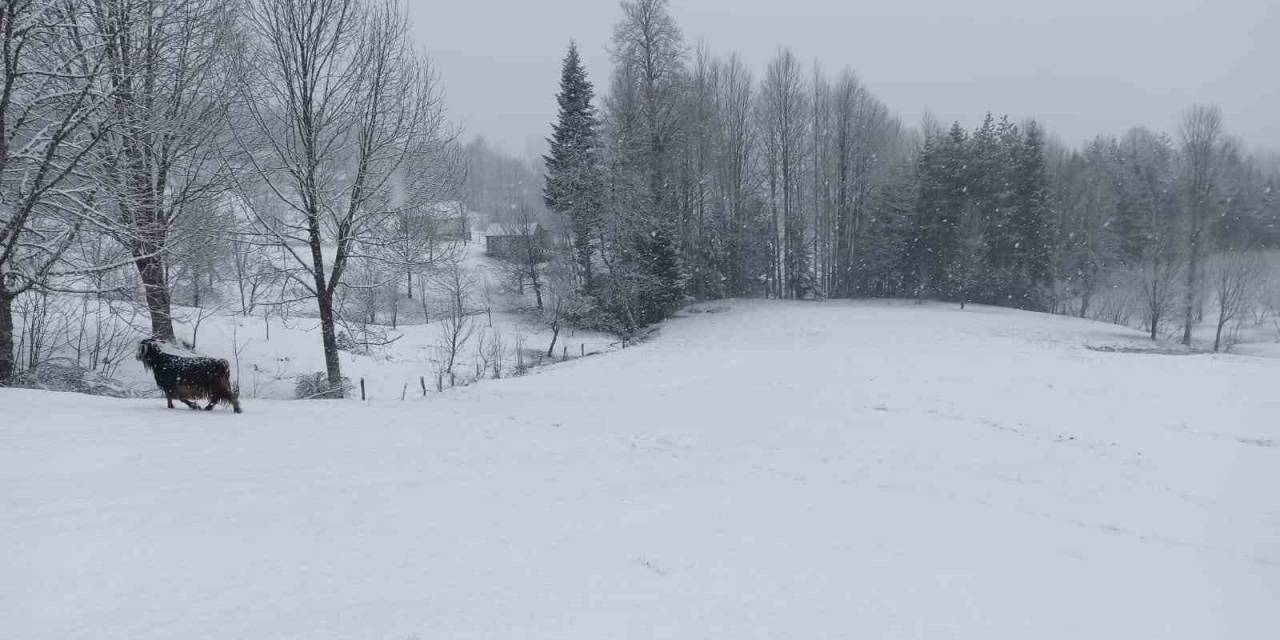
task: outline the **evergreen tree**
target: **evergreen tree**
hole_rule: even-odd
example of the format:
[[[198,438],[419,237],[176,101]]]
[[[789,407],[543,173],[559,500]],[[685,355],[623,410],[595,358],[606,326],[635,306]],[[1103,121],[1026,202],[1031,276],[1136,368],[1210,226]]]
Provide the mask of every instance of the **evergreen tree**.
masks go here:
[[[919,270],[919,295],[931,294],[948,300],[957,294],[957,256],[960,246],[960,227],[966,203],[967,154],[968,135],[957,121],[947,134],[928,140],[921,154],[919,164],[920,200],[917,212],[917,233],[914,251]]]
[[[1043,290],[1050,284],[1051,232],[1052,220],[1048,194],[1048,184],[1043,147],[1044,142],[1038,126],[1033,120],[1028,126],[1021,150],[1017,157],[1014,188],[1015,210],[1013,218],[1013,235],[1015,239],[1012,274],[1015,279],[1009,292],[1013,305],[1025,309],[1044,309]]]
[[[917,205],[917,182],[915,167],[909,162],[901,162],[892,166],[886,173],[884,183],[872,193],[861,238],[856,246],[859,258],[852,268],[859,287],[842,294],[881,297],[895,297],[909,295],[914,286],[917,274],[910,259],[914,232],[912,216]]]
[[[582,289],[589,293],[593,287],[593,267],[594,241],[598,234],[603,184],[598,163],[598,145],[595,108],[592,104],[593,88],[581,63],[576,45],[571,42],[563,63],[559,93],[556,98],[559,106],[559,114],[549,141],[550,152],[544,159],[546,167],[545,202],[549,209],[567,218],[572,238],[575,262]]]
[[[683,113],[681,107],[686,86],[685,49],[682,34],[669,13],[666,0],[633,0],[622,3],[624,19],[615,26],[613,56],[616,64],[608,111],[610,144],[611,240],[608,259],[611,271],[610,295],[616,296],[607,303],[613,326],[627,332],[669,317],[684,300],[686,278],[680,258],[676,178]]]
[[[1007,196],[1006,182],[1007,166],[1001,137],[992,114],[988,111],[981,126],[974,131],[969,143],[969,161],[966,168],[965,192],[966,204],[959,228],[960,235],[956,271],[958,273],[962,308],[966,301],[994,303],[992,274],[999,272],[993,268],[995,254],[1005,234],[1003,230]]]
[[[1053,173],[1054,207],[1057,221],[1054,263],[1059,293],[1071,301],[1071,305],[1059,305],[1056,310],[1065,311],[1070,307],[1082,317],[1087,317],[1094,297],[1100,290],[1107,271],[1121,264],[1123,259],[1117,218],[1118,202],[1107,168],[1106,142],[1101,137],[1090,144],[1084,153],[1070,152]]]
[[[1017,127],[1005,115],[995,126],[990,154],[982,170],[989,174],[986,179],[988,209],[983,220],[983,230],[986,241],[981,301],[989,304],[1008,305],[1016,295],[1018,277],[1015,256],[1020,243],[1019,232],[1015,219],[1018,214],[1016,189],[1018,164],[1023,140]]]
[[[1262,193],[1262,202],[1260,206],[1260,246],[1271,249],[1280,248],[1280,176],[1272,176],[1267,180]]]
[[[1115,239],[1117,264],[1133,267],[1141,264],[1145,249],[1146,237],[1146,227],[1139,199],[1135,197],[1135,188],[1132,168],[1119,141],[1113,137],[1105,139],[1100,136],[1091,147],[1089,153],[1091,160],[1105,176],[1108,189],[1114,200],[1112,217],[1105,223]]]

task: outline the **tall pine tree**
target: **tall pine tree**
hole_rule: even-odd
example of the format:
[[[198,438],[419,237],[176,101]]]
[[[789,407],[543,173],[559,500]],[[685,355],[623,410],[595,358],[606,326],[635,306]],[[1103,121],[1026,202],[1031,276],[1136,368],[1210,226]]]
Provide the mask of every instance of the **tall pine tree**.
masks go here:
[[[919,270],[919,296],[930,295],[944,299],[951,299],[959,294],[960,279],[958,255],[961,249],[960,233],[967,197],[968,135],[957,121],[947,134],[934,136],[927,140],[919,158],[919,203],[917,209],[916,232],[913,251]]]
[[[1028,123],[1022,147],[1017,156],[1014,187],[1015,211],[1013,218],[1015,243],[1013,257],[1013,275],[1015,279],[1010,293],[1012,304],[1018,308],[1040,310],[1045,308],[1044,291],[1050,283],[1051,274],[1052,216],[1049,202],[1048,183],[1043,150],[1044,141],[1036,122]]]
[[[550,153],[544,157],[547,172],[543,198],[550,210],[564,216],[568,221],[573,243],[574,259],[582,290],[589,293],[593,288],[593,243],[598,235],[603,183],[599,165],[596,112],[592,102],[594,91],[583,67],[575,44],[571,42],[563,63],[559,93],[556,98],[559,106],[559,113],[549,143]]]

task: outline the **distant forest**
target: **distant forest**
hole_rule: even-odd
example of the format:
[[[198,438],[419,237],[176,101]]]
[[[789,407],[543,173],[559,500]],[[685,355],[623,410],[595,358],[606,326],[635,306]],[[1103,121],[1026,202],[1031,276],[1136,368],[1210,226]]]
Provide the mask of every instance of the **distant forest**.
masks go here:
[[[1140,324],[1157,337],[1168,322],[1182,327],[1185,341],[1219,291],[1245,279],[1260,292],[1267,261],[1258,252],[1280,244],[1280,162],[1248,154],[1246,141],[1231,138],[1215,105],[1190,105],[1173,135],[1137,127],[1118,137],[1100,136],[1078,149],[1053,141],[1036,121],[986,114],[975,129],[929,121],[907,127],[848,68],[831,77],[819,61],[807,67],[782,48],[759,77],[736,57],[688,45],[663,0],[624,1],[611,48],[614,69],[599,100],[572,45],[565,58],[559,96],[560,112],[546,160],[546,204],[563,222],[584,315],[624,331],[664,318],[686,300],[734,296],[790,298],[908,297],[991,304]]]

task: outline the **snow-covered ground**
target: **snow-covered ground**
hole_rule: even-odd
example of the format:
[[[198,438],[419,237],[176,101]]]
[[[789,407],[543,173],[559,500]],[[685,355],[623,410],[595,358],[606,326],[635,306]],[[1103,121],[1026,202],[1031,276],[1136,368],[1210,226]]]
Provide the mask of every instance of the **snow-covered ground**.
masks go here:
[[[174,305],[175,330],[179,339],[194,344],[200,353],[230,360],[233,379],[245,399],[293,399],[298,377],[325,370],[315,301],[306,299],[289,306],[287,314],[277,306],[260,305],[248,316],[235,312],[240,303],[233,288],[225,283],[204,309]],[[621,348],[617,336],[567,328],[558,335],[553,357],[545,356],[552,340],[552,330],[537,318],[531,286],[517,292],[502,262],[486,257],[482,239],[461,246],[460,262],[467,285],[465,306],[471,327],[456,359],[455,380],[459,385],[472,383],[480,367],[483,380],[493,377],[492,345],[496,339],[502,346],[501,377],[514,375],[519,361],[528,367]],[[342,373],[356,386],[363,378],[369,398],[400,398],[401,394],[422,396],[423,382],[433,394],[446,356],[440,351],[446,331],[442,317],[450,295],[429,278],[425,287],[430,315],[425,323],[421,296],[411,299],[400,293],[397,328],[391,328],[385,299],[378,320],[384,324],[374,327],[390,345],[340,351]],[[125,303],[82,307],[82,297],[60,296],[63,312],[53,314],[66,328],[45,340],[50,343],[66,343],[52,352],[53,359],[76,361],[70,345],[90,341],[94,331],[111,332],[120,348],[116,350],[111,375],[127,393],[158,396],[153,377],[132,355],[138,340],[150,334],[149,322],[144,309]],[[81,324],[89,326],[88,338],[78,337]],[[25,331],[23,315],[18,316],[19,336]],[[339,328],[340,334],[356,327],[355,321]],[[267,301],[289,296],[263,295]],[[517,345],[522,345],[522,357],[517,360]]]
[[[0,388],[0,639],[50,639],[765,638],[1273,638],[1280,619],[1280,360],[1235,355],[1169,355],[1125,352],[1144,343],[1137,331],[1074,319],[993,309],[885,302],[817,303],[734,302],[696,307],[641,346],[424,398],[297,402],[246,399],[244,415],[167,410],[159,399],[121,400]]]

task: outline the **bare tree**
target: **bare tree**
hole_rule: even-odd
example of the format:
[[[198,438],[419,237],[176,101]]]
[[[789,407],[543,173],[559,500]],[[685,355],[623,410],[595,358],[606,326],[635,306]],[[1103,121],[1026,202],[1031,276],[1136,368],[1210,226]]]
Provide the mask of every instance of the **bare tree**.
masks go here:
[[[546,234],[541,231],[541,223],[537,222],[532,209],[522,202],[517,206],[514,223],[503,225],[504,230],[516,239],[514,250],[510,262],[520,283],[527,279],[534,293],[535,299],[535,309],[543,310],[545,282],[542,272],[543,266],[548,260],[551,247],[545,245]]]
[[[716,144],[712,147],[717,154],[714,175],[717,199],[725,212],[726,232],[726,271],[729,275],[728,292],[732,295],[745,295],[751,287],[750,262],[752,240],[749,234],[752,227],[757,184],[756,157],[756,131],[752,124],[752,77],[737,55],[732,55],[723,62],[717,64],[715,104]]]
[[[447,302],[441,321],[441,334],[438,345],[440,371],[452,379],[455,366],[476,328],[474,320],[468,306],[473,284],[460,264],[454,262],[444,268],[437,277],[436,286]]]
[[[491,364],[492,379],[501,379],[504,370],[505,348],[503,337],[498,331],[494,330],[488,346],[488,352],[487,361]]]
[[[1055,207],[1059,216],[1056,249],[1058,278],[1068,297],[1079,301],[1074,312],[1081,318],[1089,317],[1091,306],[1106,278],[1109,270],[1117,261],[1114,234],[1110,227],[1116,216],[1116,202],[1106,171],[1106,145],[1101,137],[1089,145],[1085,153],[1060,154],[1056,182],[1059,188]],[[1064,306],[1059,309],[1065,313],[1068,309]]]
[[[398,204],[390,222],[389,238],[382,244],[384,259],[406,275],[406,296],[412,299],[414,290],[413,279],[415,274],[421,276],[438,265],[449,263],[458,257],[470,235],[470,223],[465,206],[459,199],[467,179],[467,165],[462,148],[456,143],[455,134],[445,130],[440,122],[436,122],[439,132],[426,138],[424,147],[407,157],[392,181],[394,200]],[[443,112],[437,108],[431,114],[433,119],[439,119]]]
[[[805,222],[802,214],[801,187],[806,138],[812,116],[801,67],[789,49],[780,50],[769,65],[760,91],[758,119],[766,162],[772,223],[770,239],[774,241],[772,279],[774,296],[792,298],[801,296],[808,265],[805,238]]]
[[[549,359],[553,357],[560,331],[574,314],[580,301],[576,289],[571,261],[563,258],[553,263],[547,282],[546,304],[539,310],[539,317],[542,324],[553,333],[546,355]]]
[[[1128,132],[1121,143],[1121,170],[1123,177],[1123,197],[1127,198],[1141,222],[1142,236],[1140,251],[1139,287],[1151,340],[1157,339],[1160,326],[1168,312],[1176,289],[1176,277],[1181,271],[1183,257],[1177,244],[1179,212],[1173,189],[1173,151],[1169,138],[1138,127]]]
[[[379,316],[385,309],[388,292],[394,293],[396,274],[389,273],[388,265],[372,258],[360,257],[350,260],[347,275],[339,288],[335,305],[340,311],[339,320],[349,320],[345,324],[356,331],[348,332],[368,349],[371,337],[371,325],[378,325],[380,320]]]
[[[1250,306],[1254,304],[1263,284],[1264,263],[1258,253],[1232,248],[1217,256],[1212,266],[1211,279],[1218,315],[1215,334],[1214,351],[1219,351],[1223,344],[1224,330],[1231,322],[1238,322],[1241,317],[1247,315]]]
[[[422,158],[453,148],[455,135],[446,122],[437,82],[426,60],[412,53],[403,6],[354,0],[254,0],[248,12],[255,39],[240,70],[240,101],[249,126],[237,135],[257,183],[274,198],[275,207],[249,206],[258,233],[283,250],[298,270],[292,280],[317,303],[329,386],[341,389],[334,298],[349,261],[359,250],[385,242],[389,217],[406,206],[396,189],[396,178]]]
[[[85,176],[90,167],[101,160],[98,154],[105,131],[96,121],[111,94],[100,92],[96,82],[103,63],[104,48],[85,31],[87,21],[83,5],[75,0],[12,0],[0,4],[0,33],[4,33],[0,54],[0,384],[7,384],[15,373],[13,302],[20,295],[35,288],[49,288],[52,278],[111,269],[111,264],[69,266],[64,259],[81,231],[87,228],[102,229],[105,225],[96,212],[96,188]]]
[[[252,236],[249,230],[236,228],[232,233],[231,246],[231,263],[234,273],[242,315],[247,317],[253,313],[262,296],[279,281],[279,271],[267,256],[263,254],[258,243],[252,241]]]
[[[1177,284],[1177,277],[1181,270],[1179,261],[1176,253],[1158,247],[1153,250],[1156,254],[1142,266],[1139,282],[1146,322],[1151,340],[1156,340],[1159,336],[1159,328],[1171,310]]]
[[[211,296],[216,298],[219,266],[233,256],[235,233],[237,225],[234,213],[230,208],[217,206],[212,200],[201,200],[188,204],[190,212],[179,217],[170,231],[169,248],[166,253],[168,272],[167,279],[170,290],[170,301],[179,300],[185,286],[185,304],[201,308]]]
[[[108,119],[112,159],[98,178],[108,189],[118,224],[117,239],[131,251],[142,283],[154,337],[173,340],[168,254],[173,247],[175,225],[197,208],[193,204],[212,198],[225,187],[221,147],[230,85],[220,56],[231,49],[231,19],[239,3],[219,0],[96,0],[90,4],[93,27],[105,44],[105,67],[101,80],[113,97]]]
[[[1183,156],[1186,167],[1187,206],[1188,210],[1186,283],[1184,294],[1184,312],[1182,344],[1190,346],[1195,316],[1196,299],[1200,278],[1200,264],[1204,250],[1205,228],[1213,203],[1217,171],[1223,152],[1221,112],[1217,106],[1196,105],[1184,114],[1180,128]]]
[[[396,212],[392,218],[390,236],[384,245],[385,260],[405,276],[405,291],[408,298],[412,299],[414,295],[414,274],[420,276],[438,265],[457,259],[463,246],[463,238],[445,232],[444,225],[450,221],[441,217],[441,212],[435,207],[426,206],[404,209]]]

